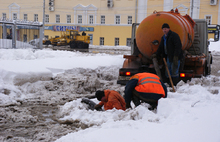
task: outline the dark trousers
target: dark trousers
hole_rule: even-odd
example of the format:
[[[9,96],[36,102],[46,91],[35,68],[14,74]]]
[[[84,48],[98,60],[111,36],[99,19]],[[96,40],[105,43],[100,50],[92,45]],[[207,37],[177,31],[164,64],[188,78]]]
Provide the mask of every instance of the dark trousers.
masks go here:
[[[135,105],[136,106],[140,105],[142,101],[143,102],[150,104],[151,108],[150,106],[149,110],[153,110],[157,107],[158,101],[157,100],[149,99],[142,97],[135,89],[132,93],[133,95],[132,96],[132,100]]]
[[[176,85],[179,81],[179,72],[180,64],[180,60],[178,60],[178,65],[176,66],[172,63],[174,62],[169,62],[169,58],[167,58],[167,63],[170,74],[171,75],[174,86],[176,86]],[[168,77],[168,74],[166,70],[166,76],[169,81]],[[168,84],[170,84],[169,82]]]

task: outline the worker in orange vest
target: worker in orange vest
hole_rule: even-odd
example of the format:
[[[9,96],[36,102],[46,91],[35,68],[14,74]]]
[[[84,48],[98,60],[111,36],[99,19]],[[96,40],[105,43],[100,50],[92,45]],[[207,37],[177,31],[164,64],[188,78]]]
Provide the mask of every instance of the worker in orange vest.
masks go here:
[[[157,107],[158,101],[161,98],[166,98],[167,96],[167,88],[157,75],[150,73],[146,73],[140,73],[133,75],[127,83],[125,87],[125,92],[124,90],[125,96],[124,96],[126,104],[126,108],[131,108],[130,101],[131,103],[131,99],[136,107],[137,106],[140,105],[140,101],[146,102],[146,103],[150,104],[151,107],[148,109],[152,110]]]
[[[97,110],[101,108],[104,104],[104,109],[106,110],[113,109],[113,108],[125,110],[126,109],[125,105],[125,101],[123,97],[116,91],[112,90],[106,90],[102,91],[97,91],[95,95],[98,100],[101,101],[99,104],[95,105],[95,109]]]

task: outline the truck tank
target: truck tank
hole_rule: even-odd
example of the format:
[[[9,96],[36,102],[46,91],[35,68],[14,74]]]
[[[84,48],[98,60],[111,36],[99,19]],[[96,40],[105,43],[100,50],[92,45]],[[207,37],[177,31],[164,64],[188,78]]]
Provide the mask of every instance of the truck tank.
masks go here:
[[[170,24],[169,25],[171,30],[177,33],[179,36],[181,40],[182,44],[182,50],[187,50],[192,45],[194,38],[194,27],[195,23],[188,15],[182,16],[178,11],[178,9],[174,10],[176,11],[172,10],[168,12],[164,12],[164,11],[160,12],[154,11],[153,14],[147,17],[142,21],[137,29],[136,36],[136,40],[137,46],[142,55],[147,58],[150,59],[152,54],[156,52],[159,46],[159,44],[163,35],[162,29],[161,28],[164,23]]]
[[[188,15],[182,16],[177,9],[175,11],[165,12],[164,11],[158,12],[154,11],[153,14],[147,17],[140,23],[132,23],[131,48],[131,55],[124,55],[125,60],[124,61],[123,67],[119,69],[119,74],[117,82],[119,84],[125,85],[132,75],[142,72],[148,72],[153,73],[158,75],[163,82],[167,81],[165,74],[165,65],[161,58],[151,58],[151,55],[156,52],[159,46],[163,33],[161,28],[164,23],[169,23],[170,29],[178,34],[182,42],[183,56],[179,70],[180,74],[179,73],[180,80],[186,81],[196,77],[197,78],[211,74],[212,55],[208,47],[208,37],[207,22],[203,19],[196,19],[192,20]]]

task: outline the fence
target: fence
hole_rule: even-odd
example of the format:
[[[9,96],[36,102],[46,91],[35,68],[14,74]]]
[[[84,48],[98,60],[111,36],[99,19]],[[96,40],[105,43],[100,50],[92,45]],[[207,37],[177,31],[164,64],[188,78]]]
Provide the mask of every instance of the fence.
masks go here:
[[[42,49],[43,31],[43,26],[42,24],[38,22],[28,21],[16,20],[0,19],[0,48],[38,48]]]

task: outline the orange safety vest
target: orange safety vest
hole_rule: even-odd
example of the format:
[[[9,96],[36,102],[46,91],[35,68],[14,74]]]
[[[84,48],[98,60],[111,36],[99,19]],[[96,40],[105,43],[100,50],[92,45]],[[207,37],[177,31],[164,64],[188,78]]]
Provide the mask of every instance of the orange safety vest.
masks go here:
[[[165,92],[161,84],[160,79],[157,75],[150,73],[139,73],[135,75],[139,76],[138,77],[138,82],[136,87],[135,88],[136,91],[146,93],[151,93],[162,94],[162,97],[165,97]]]

